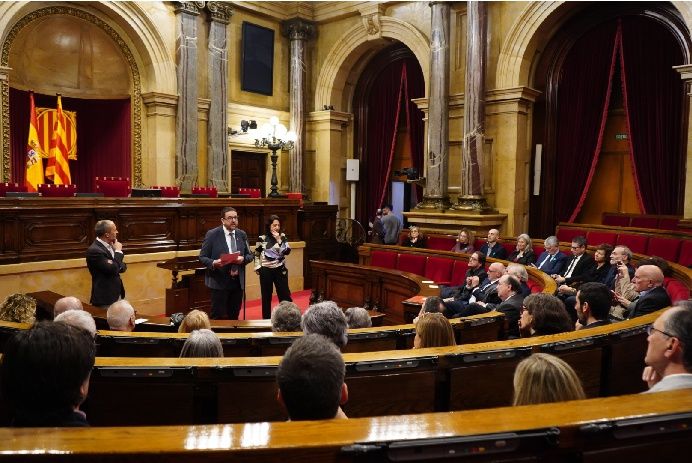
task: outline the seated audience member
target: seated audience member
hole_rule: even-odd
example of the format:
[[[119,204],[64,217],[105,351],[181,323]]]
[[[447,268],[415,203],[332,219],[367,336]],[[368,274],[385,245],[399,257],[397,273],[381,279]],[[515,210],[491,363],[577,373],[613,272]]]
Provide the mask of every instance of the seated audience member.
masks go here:
[[[576,330],[595,327],[610,324],[609,318],[608,318],[612,300],[612,294],[605,284],[594,282],[589,282],[581,285],[577,293],[575,308],[578,320],[576,326]]]
[[[559,250],[559,241],[556,236],[550,236],[544,240],[544,247],[545,251],[541,253],[536,262],[535,267],[550,275],[558,273],[563,266],[565,259],[566,261],[567,256]]]
[[[416,226],[409,226],[409,233],[408,237],[403,240],[402,246],[407,247],[424,248],[426,247],[425,238],[421,234],[419,228]]]
[[[61,313],[54,319],[54,322],[60,322],[80,328],[88,332],[92,337],[96,337],[96,325],[93,317],[90,313],[83,310],[70,309]]]
[[[348,401],[348,388],[344,382],[345,374],[345,365],[341,354],[333,342],[320,334],[306,334],[293,342],[284,355],[277,369],[278,400],[286,410],[291,421],[333,419],[343,419],[347,418],[340,406]]]
[[[131,304],[127,300],[123,299],[111,304],[107,310],[107,320],[110,330],[119,331],[132,332],[135,327],[136,316],[135,311]]]
[[[474,250],[475,233],[467,229],[462,229],[459,233],[455,244],[451,250],[453,252],[460,253],[464,253],[471,254]]]
[[[77,298],[73,296],[67,296],[57,300],[54,305],[53,316],[56,317],[62,313],[68,310],[83,310],[83,305],[81,301]]]
[[[180,358],[220,358],[224,357],[222,346],[218,335],[209,329],[198,329],[191,332],[185,342],[181,351]]]
[[[480,313],[485,313],[491,309],[486,309],[485,305],[489,303],[494,304],[500,303],[501,301],[497,293],[497,287],[501,276],[505,274],[505,269],[504,265],[498,262],[494,262],[489,266],[486,279],[481,282],[477,276],[468,277],[466,284],[458,295],[452,299],[444,299],[446,317],[451,318],[463,317]]]
[[[488,232],[486,244],[480,247],[480,251],[487,257],[506,260],[507,258],[507,250],[503,247],[499,241],[500,237],[499,230],[495,229],[490,229]]]
[[[418,318],[416,325],[416,335],[414,341],[414,349],[433,347],[443,347],[456,345],[454,334],[451,324],[441,313],[426,313]]]
[[[632,308],[630,310],[627,318],[632,318],[644,315],[669,306],[671,305],[671,301],[667,292],[663,287],[664,277],[660,268],[654,265],[640,265],[636,271],[632,281],[635,290],[639,293],[639,297]]]
[[[299,308],[295,303],[288,301],[282,301],[273,309],[271,317],[272,332],[296,332],[301,331],[301,317],[302,315]]]
[[[516,249],[511,253],[507,259],[512,262],[524,265],[530,265],[535,263],[536,257],[532,248],[532,241],[528,234],[520,234],[516,240]]]
[[[301,325],[302,331],[306,334],[320,334],[331,340],[337,347],[341,349],[347,344],[348,340],[347,332],[348,326],[346,318],[342,310],[332,301],[323,301],[310,306],[302,316]]]
[[[519,331],[522,337],[539,336],[574,331],[574,325],[567,314],[564,304],[558,297],[544,293],[538,293],[530,295],[524,299],[519,324]]]
[[[207,313],[203,311],[199,310],[192,310],[185,316],[179,327],[178,332],[181,333],[190,333],[195,330],[204,329],[211,329],[210,321]]]
[[[513,338],[519,337],[519,327],[518,323],[524,299],[521,294],[521,286],[519,280],[512,276],[508,275],[503,275],[500,279],[499,283],[497,287],[497,292],[502,302],[498,306],[493,309],[504,314],[508,324],[508,337]]]
[[[560,402],[574,400],[581,400],[586,398],[582,385],[575,371],[565,362],[559,358],[545,353],[535,353],[520,362],[517,366],[514,376],[514,393],[513,406]]]
[[[613,250],[610,255],[610,268],[606,275],[604,283],[611,290],[615,290],[619,279],[622,272],[628,272],[630,278],[634,277],[634,267],[630,264],[633,255],[630,249],[626,246],[618,245]],[[621,320],[625,318],[629,312],[629,308],[622,306],[618,300],[614,305],[611,306],[610,319]],[[626,304],[629,305],[629,300]]]
[[[422,315],[428,313],[444,313],[445,307],[443,300],[439,297],[435,296],[431,296],[426,298],[422,305],[418,315],[413,321],[413,324],[416,324]]]
[[[487,274],[485,270],[486,256],[478,251],[471,253],[468,259],[467,270],[465,276],[466,283],[464,285],[454,286],[442,286],[440,290],[440,297],[444,299],[460,297],[461,293],[464,289],[465,285],[470,283],[470,278],[476,276],[481,283],[487,278]]]
[[[551,276],[559,286],[558,291],[561,294],[571,295],[576,294],[576,288],[582,283],[593,280],[595,267],[596,265],[594,259],[586,252],[587,244],[587,240],[582,235],[572,238],[571,247],[572,256],[566,260],[561,270]]]
[[[354,307],[348,308],[345,312],[348,328],[354,329],[361,328],[368,328],[372,327],[372,321],[370,315],[367,310],[361,307]]]
[[[88,394],[90,374],[95,362],[95,344],[93,338],[86,331],[67,324],[42,321],[25,330],[17,331],[5,344],[0,373],[2,384],[2,395],[10,409],[13,427],[71,427],[88,426],[85,414],[78,409]]]
[[[605,284],[607,275],[610,268],[609,256],[610,256],[614,248],[610,244],[604,243],[595,248],[594,259],[596,265],[594,270],[593,279],[594,282],[603,283]]]
[[[623,265],[618,268],[618,275],[615,281],[615,296],[619,303],[628,310],[635,305],[636,301],[640,296],[639,292],[635,288],[635,286],[631,280],[628,272]],[[654,265],[660,268],[665,280],[665,277],[671,277],[673,272],[671,267],[666,260],[656,256],[652,256],[640,262],[640,265]]]
[[[648,392],[657,392],[681,389],[692,388],[692,308],[688,307],[676,306],[662,313],[648,329],[648,346],[645,360],[646,366],[643,372],[642,379],[647,383],[649,388]]]
[[[36,316],[36,300],[29,296],[19,293],[9,295],[0,306],[0,320],[17,323],[26,323],[31,324],[35,322]]]
[[[529,278],[528,273],[524,265],[520,264],[510,264],[507,268],[507,274],[513,276],[519,280],[522,288],[521,293],[524,298],[531,294],[531,290],[527,283]]]

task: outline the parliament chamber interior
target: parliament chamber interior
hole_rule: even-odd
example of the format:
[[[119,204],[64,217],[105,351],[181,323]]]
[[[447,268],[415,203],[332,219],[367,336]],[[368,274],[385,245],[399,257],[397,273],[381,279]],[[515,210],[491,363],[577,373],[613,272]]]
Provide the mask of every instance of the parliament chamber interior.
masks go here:
[[[76,411],[88,426],[31,428],[18,425],[16,402],[0,393],[0,454],[5,461],[454,461],[685,461],[692,446],[692,396],[689,389],[647,393],[654,348],[682,353],[682,376],[692,374],[692,344],[667,321],[692,308],[692,120],[689,113],[692,77],[692,2],[320,1],[177,2],[171,1],[0,1],[0,138],[0,302],[25,294],[36,304],[30,322],[0,317],[0,373],[9,371],[14,340],[54,321],[61,298],[74,296],[95,324],[92,364]],[[339,309],[365,308],[372,326],[348,329],[339,348],[347,397],[337,408],[348,419],[294,420],[277,382],[292,344],[309,336],[300,331],[274,331],[262,311],[269,271],[277,262],[299,312],[305,327],[308,309],[332,301]],[[536,357],[553,359],[576,376],[581,395],[548,403],[519,403],[517,379],[522,366]],[[522,325],[529,302],[504,310],[515,295],[514,280],[535,300],[559,299],[568,316],[569,330],[544,332]],[[219,238],[224,249],[241,256],[222,273],[242,299],[239,320],[215,317],[220,287],[211,276],[225,257],[210,251],[214,229],[243,232]],[[193,310],[204,313],[222,354],[213,358],[181,356],[193,334],[178,330],[182,318]],[[580,284],[609,286],[608,301],[625,313],[585,330]],[[421,348],[426,301],[439,296],[451,344]],[[116,294],[104,304],[91,260],[93,247],[109,242],[103,262],[115,269]],[[115,329],[109,307],[126,299],[133,309],[131,330]],[[494,302],[474,292],[500,264]],[[570,283],[581,257],[593,263],[591,277]],[[653,289],[665,296],[665,304],[637,312]],[[636,293],[624,303],[617,285],[626,273]],[[259,247],[278,219],[275,252]],[[552,256],[563,256],[567,264],[549,273]],[[446,313],[471,288],[455,317]],[[285,300],[276,281],[274,304]],[[646,279],[657,288],[636,289]]]

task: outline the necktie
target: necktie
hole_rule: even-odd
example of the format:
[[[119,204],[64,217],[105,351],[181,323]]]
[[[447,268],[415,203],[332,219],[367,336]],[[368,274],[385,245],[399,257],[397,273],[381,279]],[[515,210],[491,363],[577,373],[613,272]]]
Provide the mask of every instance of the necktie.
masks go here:
[[[230,252],[232,253],[237,251],[237,246],[235,236],[235,232],[233,231],[231,232],[230,233],[230,239],[231,245]]]
[[[541,269],[552,257],[548,254],[540,264],[538,267],[538,269]]]
[[[577,262],[579,259],[579,257],[574,257],[570,263],[570,264],[566,272],[565,273],[564,277],[567,278],[571,277],[571,275]]]

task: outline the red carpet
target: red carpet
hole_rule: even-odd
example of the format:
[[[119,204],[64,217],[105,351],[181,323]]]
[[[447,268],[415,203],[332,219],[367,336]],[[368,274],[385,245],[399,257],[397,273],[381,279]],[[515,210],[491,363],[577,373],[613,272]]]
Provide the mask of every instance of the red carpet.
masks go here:
[[[248,300],[245,307],[247,318],[243,318],[243,309],[242,306],[239,318],[240,320],[246,319],[248,320],[261,319],[261,297],[260,299]],[[293,302],[297,304],[301,311],[304,312],[309,305],[309,299],[312,291],[308,289],[300,291],[292,292],[291,295]],[[275,293],[272,299],[272,307],[276,306],[279,302]]]

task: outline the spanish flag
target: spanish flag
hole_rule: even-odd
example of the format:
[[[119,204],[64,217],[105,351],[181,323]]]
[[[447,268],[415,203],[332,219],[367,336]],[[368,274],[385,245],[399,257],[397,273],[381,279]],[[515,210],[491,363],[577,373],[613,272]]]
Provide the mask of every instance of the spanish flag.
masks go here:
[[[46,177],[52,179],[54,184],[71,184],[71,179],[68,161],[67,136],[66,133],[66,119],[62,109],[61,95],[57,95],[57,108],[50,145],[48,162],[45,173]]]
[[[30,119],[29,132],[27,146],[26,174],[25,179],[25,184],[28,190],[33,192],[37,191],[37,185],[44,183],[43,167],[40,152],[41,150],[38,135],[37,126],[38,128],[33,92],[29,92],[30,102]]]

